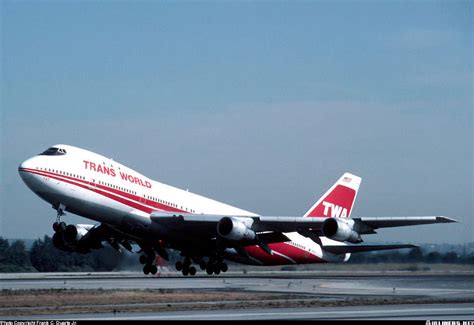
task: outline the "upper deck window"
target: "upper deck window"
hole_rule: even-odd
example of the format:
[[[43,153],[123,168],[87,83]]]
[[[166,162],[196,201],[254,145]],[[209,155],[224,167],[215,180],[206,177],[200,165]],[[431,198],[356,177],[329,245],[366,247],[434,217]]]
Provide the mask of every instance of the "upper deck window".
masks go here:
[[[46,155],[50,156],[59,155],[65,155],[67,153],[65,149],[53,147],[51,147],[49,148],[43,152],[38,155]]]

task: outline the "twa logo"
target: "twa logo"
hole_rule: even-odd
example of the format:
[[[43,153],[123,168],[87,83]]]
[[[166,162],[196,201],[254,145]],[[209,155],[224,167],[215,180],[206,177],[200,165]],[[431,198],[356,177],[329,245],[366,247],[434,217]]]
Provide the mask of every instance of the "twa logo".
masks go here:
[[[329,202],[323,201],[322,203],[324,207],[324,212],[322,213],[326,216],[334,218],[347,218],[347,209]]]

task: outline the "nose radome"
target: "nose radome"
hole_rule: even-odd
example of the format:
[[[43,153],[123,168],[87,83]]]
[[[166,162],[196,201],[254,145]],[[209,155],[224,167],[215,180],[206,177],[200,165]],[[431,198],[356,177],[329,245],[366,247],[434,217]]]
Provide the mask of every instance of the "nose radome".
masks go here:
[[[22,171],[27,169],[31,169],[32,167],[32,159],[34,158],[30,158],[24,161],[20,164],[18,169],[20,170],[18,171]]]
[[[26,183],[28,179],[29,179],[31,175],[29,171],[34,168],[34,157],[26,160],[21,163],[18,168],[18,173],[19,171],[20,176],[23,180]]]

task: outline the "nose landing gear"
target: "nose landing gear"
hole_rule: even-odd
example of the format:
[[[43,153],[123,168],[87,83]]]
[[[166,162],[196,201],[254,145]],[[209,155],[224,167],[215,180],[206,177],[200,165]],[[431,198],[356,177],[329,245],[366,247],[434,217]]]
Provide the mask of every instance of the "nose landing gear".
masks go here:
[[[60,222],[54,222],[53,225],[53,229],[55,232],[59,232],[65,229],[66,227],[66,223],[62,221]]]
[[[66,207],[65,206],[64,204],[60,203],[58,207],[56,208],[57,212],[57,215],[56,220],[53,224],[53,230],[57,233],[63,231],[66,227],[66,223],[62,221],[62,216],[66,215],[64,211]],[[53,208],[55,208],[55,207],[53,204]]]
[[[65,215],[65,205],[63,204],[58,204],[60,205],[56,208],[57,212],[57,215],[56,220],[53,224],[53,229],[55,233],[54,234],[52,238],[53,244],[56,248],[61,249],[65,248],[65,244],[62,237],[62,231],[64,231],[67,225],[66,224],[62,219],[61,217]],[[54,204],[52,208],[55,208]]]

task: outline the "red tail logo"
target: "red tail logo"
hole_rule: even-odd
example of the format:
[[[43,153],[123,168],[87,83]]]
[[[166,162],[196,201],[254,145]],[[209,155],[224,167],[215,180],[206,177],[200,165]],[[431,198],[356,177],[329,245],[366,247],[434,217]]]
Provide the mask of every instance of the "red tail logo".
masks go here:
[[[318,200],[304,216],[307,217],[320,217],[343,218],[349,218],[357,193],[361,180],[359,177],[346,173]]]
[[[322,203],[324,207],[324,213],[323,211],[324,216],[326,216],[334,218],[347,218],[347,209],[329,202],[323,201]]]

